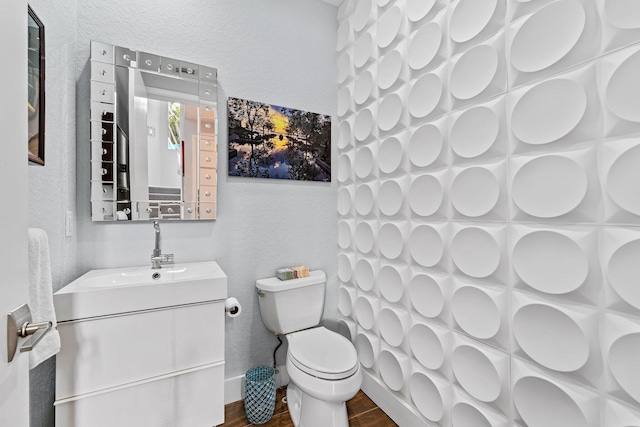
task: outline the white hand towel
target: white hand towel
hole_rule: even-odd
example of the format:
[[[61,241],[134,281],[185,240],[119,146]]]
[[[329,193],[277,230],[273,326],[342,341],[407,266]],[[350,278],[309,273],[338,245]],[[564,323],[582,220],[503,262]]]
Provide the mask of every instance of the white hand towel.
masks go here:
[[[61,347],[53,302],[53,292],[48,237],[44,230],[29,228],[29,304],[33,323],[49,321],[53,323],[52,330],[48,332],[29,354],[29,366],[31,370],[45,360],[59,352]]]

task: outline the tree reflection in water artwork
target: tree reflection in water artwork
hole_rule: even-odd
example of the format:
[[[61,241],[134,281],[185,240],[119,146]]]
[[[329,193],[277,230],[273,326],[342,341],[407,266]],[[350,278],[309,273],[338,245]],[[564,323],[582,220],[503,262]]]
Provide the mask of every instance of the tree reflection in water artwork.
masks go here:
[[[228,99],[229,147],[229,176],[301,180],[331,182],[331,116],[253,101],[235,98]]]

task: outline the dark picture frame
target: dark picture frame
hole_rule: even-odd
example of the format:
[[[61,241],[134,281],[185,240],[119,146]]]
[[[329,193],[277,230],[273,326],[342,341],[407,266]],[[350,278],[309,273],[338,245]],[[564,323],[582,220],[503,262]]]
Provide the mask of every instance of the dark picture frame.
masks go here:
[[[45,37],[45,31],[44,26],[30,6],[28,6],[28,155],[29,163],[41,165],[45,165]]]

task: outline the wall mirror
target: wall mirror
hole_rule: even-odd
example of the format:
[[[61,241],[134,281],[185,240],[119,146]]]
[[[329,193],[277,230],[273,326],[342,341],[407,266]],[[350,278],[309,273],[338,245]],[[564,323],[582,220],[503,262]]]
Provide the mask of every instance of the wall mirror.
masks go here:
[[[28,8],[28,98],[27,102],[28,112],[28,158],[30,163],[44,166],[45,144],[45,94],[44,90],[45,78],[44,26],[29,5]]]
[[[217,202],[217,72],[214,68],[98,42],[91,41],[91,195],[92,217],[94,221],[183,220],[210,220],[216,218]]]

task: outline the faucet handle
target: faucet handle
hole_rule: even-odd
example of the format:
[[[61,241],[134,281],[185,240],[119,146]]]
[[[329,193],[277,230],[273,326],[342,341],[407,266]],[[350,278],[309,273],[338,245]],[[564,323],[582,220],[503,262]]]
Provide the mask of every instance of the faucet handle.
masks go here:
[[[169,264],[173,265],[174,263],[174,254],[162,254],[161,257],[161,263],[164,264]]]

